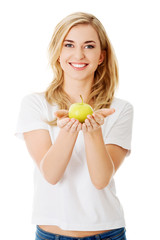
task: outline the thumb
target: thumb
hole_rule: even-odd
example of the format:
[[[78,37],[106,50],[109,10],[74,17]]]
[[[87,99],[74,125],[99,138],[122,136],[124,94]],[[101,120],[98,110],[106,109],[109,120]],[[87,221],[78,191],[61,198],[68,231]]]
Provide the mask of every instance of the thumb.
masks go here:
[[[61,118],[68,117],[68,110],[58,110],[54,112],[54,114],[57,118]]]
[[[100,109],[96,111],[95,112],[95,113],[104,117],[106,117],[114,113],[115,111],[115,109],[111,108],[112,109],[108,108],[102,108],[104,109]]]

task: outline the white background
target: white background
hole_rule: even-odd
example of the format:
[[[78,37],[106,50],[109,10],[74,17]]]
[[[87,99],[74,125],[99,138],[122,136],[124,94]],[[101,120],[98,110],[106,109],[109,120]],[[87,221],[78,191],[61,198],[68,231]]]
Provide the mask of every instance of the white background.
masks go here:
[[[24,95],[32,92],[45,90],[52,79],[52,74],[48,65],[47,48],[55,26],[64,16],[76,11],[84,11],[96,15],[105,27],[116,53],[119,62],[120,84],[116,95],[131,102],[134,107],[134,116],[132,150],[132,154],[127,158],[115,177],[117,182],[117,193],[124,208],[127,226],[127,232],[128,240],[153,239],[158,239],[159,228],[160,200],[159,188],[160,183],[159,170],[160,172],[159,139],[160,129],[159,125],[160,119],[159,109],[160,55],[160,44],[159,27],[160,18],[158,1],[124,0],[77,1],[31,0],[13,0],[0,2],[0,109],[1,113],[0,136],[0,197],[1,239],[34,240],[35,226],[31,225],[31,217],[33,190],[33,162],[29,155],[23,142],[16,138],[14,134],[21,100]]]

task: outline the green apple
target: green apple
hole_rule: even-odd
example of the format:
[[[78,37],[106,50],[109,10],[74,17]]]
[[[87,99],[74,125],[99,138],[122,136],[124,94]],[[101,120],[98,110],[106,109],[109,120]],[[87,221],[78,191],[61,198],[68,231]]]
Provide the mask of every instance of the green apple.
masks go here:
[[[75,103],[70,106],[69,111],[69,118],[74,118],[79,120],[79,122],[83,123],[87,117],[87,115],[92,115],[93,111],[92,107],[88,104],[84,103],[83,100],[82,96],[80,94],[80,96],[82,100],[82,102],[80,103]]]

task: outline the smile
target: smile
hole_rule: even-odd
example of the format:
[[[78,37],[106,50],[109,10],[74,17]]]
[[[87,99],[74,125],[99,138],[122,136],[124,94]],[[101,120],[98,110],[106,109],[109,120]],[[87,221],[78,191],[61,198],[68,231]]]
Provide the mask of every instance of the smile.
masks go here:
[[[88,64],[82,63],[83,64],[77,63],[68,63],[75,69],[81,70],[85,69]]]

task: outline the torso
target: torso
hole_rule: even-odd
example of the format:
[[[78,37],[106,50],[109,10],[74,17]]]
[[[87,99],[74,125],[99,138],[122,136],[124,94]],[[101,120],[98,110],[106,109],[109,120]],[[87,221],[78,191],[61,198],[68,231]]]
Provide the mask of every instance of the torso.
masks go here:
[[[63,230],[57,226],[53,225],[54,226],[50,225],[39,225],[40,228],[45,231],[55,234],[67,236],[76,237],[81,237],[90,236],[103,233],[103,232],[107,232],[110,230],[96,231],[69,231]]]

